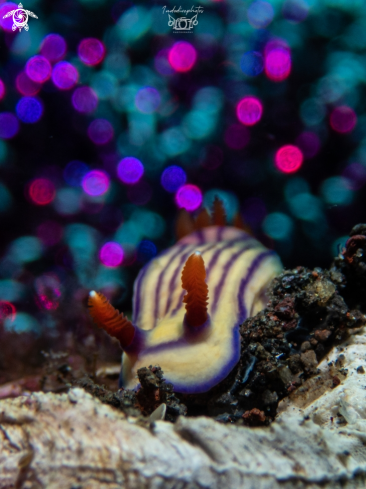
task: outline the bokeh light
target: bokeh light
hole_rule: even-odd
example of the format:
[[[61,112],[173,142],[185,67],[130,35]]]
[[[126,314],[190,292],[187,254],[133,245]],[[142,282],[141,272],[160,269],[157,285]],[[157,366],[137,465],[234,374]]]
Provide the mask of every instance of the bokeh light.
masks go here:
[[[171,47],[169,52],[168,59],[170,64],[175,71],[180,72],[185,72],[190,71],[193,67],[195,63],[197,58],[197,54],[195,49],[192,44],[185,41],[179,41]]]
[[[10,16],[4,19],[5,15],[13,10],[14,10],[18,9],[18,5],[16,3],[10,2],[5,2],[7,3],[3,3],[0,7],[0,25],[2,29],[6,32],[12,32],[13,22],[12,16]]]
[[[57,191],[56,196],[53,203],[56,210],[60,215],[72,215],[78,213],[81,209],[81,191],[74,188],[62,188]]]
[[[239,102],[236,109],[237,116],[239,121],[243,124],[250,126],[258,123],[262,116],[263,109],[260,101],[258,98],[251,96],[245,97],[241,100]]]
[[[105,49],[103,43],[97,39],[93,38],[86,38],[81,41],[78,47],[78,55],[81,61],[85,64],[89,66],[94,66],[100,63],[103,59],[105,55]]]
[[[156,55],[154,59],[154,64],[156,71],[160,74],[164,76],[168,76],[173,74],[174,70],[171,65],[169,61],[169,49],[161,49]]]
[[[59,306],[59,300],[61,296],[61,284],[59,278],[55,274],[47,273],[35,279],[35,287],[37,294],[38,303],[41,308],[48,310],[56,310]]]
[[[135,97],[135,104],[138,110],[143,113],[148,114],[155,112],[158,108],[161,100],[159,92],[155,88],[151,87],[144,87],[138,91]]]
[[[66,53],[67,47],[65,39],[61,35],[57,34],[48,34],[44,39],[41,45],[40,51],[41,55],[50,61],[51,63],[55,63],[63,59]]]
[[[39,83],[43,83],[47,81],[51,76],[52,68],[49,62],[45,57],[40,55],[36,55],[29,59],[25,67],[25,71],[28,77],[34,82]]]
[[[357,121],[357,117],[353,109],[349,107],[344,105],[345,106],[340,106],[335,108],[331,113],[330,118],[330,124],[333,130],[339,133],[346,133],[350,132],[355,128]]]
[[[177,191],[181,186],[185,184],[187,178],[186,173],[180,166],[172,165],[164,170],[161,176],[161,183],[164,189],[172,193]]]
[[[123,183],[130,184],[136,184],[141,178],[144,172],[144,167],[140,160],[136,158],[132,157],[127,157],[122,159],[119,163],[117,168],[117,172],[118,176]]]
[[[19,129],[19,124],[18,120],[15,115],[9,112],[0,113],[0,139],[10,139],[14,137],[18,133]]]
[[[265,72],[268,78],[273,81],[278,82],[285,80],[289,75],[291,71],[291,56],[288,48],[274,44],[269,43],[269,46],[266,47],[265,54]]]
[[[146,263],[156,256],[157,252],[157,250],[156,246],[152,241],[146,240],[142,240],[138,246],[137,253],[137,258],[140,263],[144,264]]]
[[[293,228],[293,222],[291,218],[287,215],[281,212],[274,212],[267,215],[263,222],[263,230],[267,235],[275,240],[284,240],[289,238]]]
[[[37,178],[32,181],[29,186],[29,196],[33,203],[40,205],[45,205],[49,204],[53,201],[56,192],[54,184],[48,179],[44,178]]]
[[[321,191],[323,198],[327,204],[336,205],[346,205],[350,204],[353,198],[353,193],[351,189],[351,186],[346,178],[337,176],[327,178],[322,184],[321,187]]]
[[[16,262],[23,263],[27,263],[38,260],[42,255],[42,243],[37,237],[33,236],[23,236],[14,240],[11,244],[9,250],[9,256]]]
[[[114,242],[106,242],[102,247],[99,254],[100,261],[107,267],[118,267],[122,262],[124,257],[124,253],[122,247],[118,243]]]
[[[316,133],[310,131],[302,132],[296,140],[297,145],[301,150],[305,158],[311,158],[315,156],[318,152],[320,150],[321,144],[319,137]]]
[[[72,103],[75,109],[79,112],[87,114],[92,113],[97,108],[98,102],[98,98],[94,90],[89,87],[80,87],[75,90],[72,96]]]
[[[202,203],[202,193],[200,189],[195,185],[191,184],[187,184],[180,187],[177,192],[175,198],[178,207],[186,209],[188,211],[193,211],[199,208]]]
[[[282,12],[285,19],[289,21],[297,23],[305,20],[308,14],[310,6],[308,0],[285,0],[282,8]]]
[[[46,220],[40,224],[37,228],[37,236],[45,246],[52,246],[60,242],[62,238],[63,232],[63,228],[58,222],[50,220]]]
[[[347,166],[343,171],[342,176],[345,177],[351,190],[358,190],[364,186],[366,182],[366,167],[358,163],[352,163]]]
[[[263,57],[261,53],[256,51],[250,51],[243,54],[241,60],[240,65],[242,72],[248,76],[253,76],[253,77],[258,75],[263,71],[264,65]]]
[[[269,2],[262,0],[256,0],[251,3],[248,9],[247,14],[248,20],[250,24],[254,27],[258,29],[263,29],[268,26],[273,19],[274,15],[274,11],[272,6]]]
[[[40,119],[43,113],[43,107],[42,103],[38,99],[31,97],[22,97],[19,101],[16,106],[16,112],[18,117],[22,122],[30,124],[35,123]]]
[[[53,67],[52,74],[52,80],[56,87],[61,90],[68,90],[74,87],[77,83],[79,78],[79,74],[77,69],[71,64],[65,61],[60,61]]]
[[[277,168],[281,171],[285,173],[292,173],[298,171],[302,165],[303,161],[303,155],[301,151],[298,147],[291,145],[285,145],[278,150],[275,155],[275,163]]]
[[[5,94],[6,91],[4,82],[0,79],[0,100],[2,100],[4,98]]]
[[[99,196],[104,194],[108,191],[110,184],[110,179],[108,175],[104,171],[98,170],[92,170],[85,175],[82,180],[82,187],[85,192],[89,195],[94,196]]]
[[[41,84],[35,82],[30,79],[25,72],[20,72],[16,78],[16,82],[15,82],[17,90],[23,95],[26,96],[32,96],[37,95],[41,88]]]
[[[82,180],[87,173],[89,172],[89,168],[87,164],[83,162],[76,160],[72,160],[74,161],[69,162],[63,171],[63,175],[64,179],[69,185],[74,187],[78,187],[82,185]]]
[[[7,317],[8,318],[12,321],[14,321],[16,316],[16,309],[14,305],[11,302],[3,300],[0,300],[0,323],[4,321]]]
[[[114,134],[113,127],[109,121],[105,119],[96,119],[92,121],[88,128],[88,135],[91,140],[98,145],[102,145],[107,143],[113,138]]]

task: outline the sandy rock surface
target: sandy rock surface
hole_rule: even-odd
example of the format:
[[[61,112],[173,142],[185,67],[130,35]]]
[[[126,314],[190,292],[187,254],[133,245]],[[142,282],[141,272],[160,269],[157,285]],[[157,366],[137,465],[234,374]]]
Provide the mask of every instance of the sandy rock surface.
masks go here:
[[[366,373],[366,335],[358,334],[342,347],[335,348],[319,366],[319,374],[281,403],[278,420],[268,428],[254,428],[224,425],[207,418],[180,418],[175,425],[161,421],[145,426],[139,425],[134,418],[126,418],[124,414],[98,401],[81,389],[75,388],[61,395],[39,393],[0,401],[0,488],[48,489],[167,488],[261,488],[353,488],[366,486]]]

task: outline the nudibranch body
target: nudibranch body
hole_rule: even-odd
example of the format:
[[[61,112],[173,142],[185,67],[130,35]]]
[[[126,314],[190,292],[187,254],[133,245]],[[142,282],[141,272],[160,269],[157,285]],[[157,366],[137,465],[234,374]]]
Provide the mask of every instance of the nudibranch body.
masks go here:
[[[89,303],[91,314],[96,323],[112,335],[118,338],[124,351],[122,359],[122,378],[124,387],[132,388],[138,385],[137,369],[151,365],[160,365],[167,381],[172,383],[176,392],[185,393],[201,393],[207,391],[227,377],[240,358],[240,343],[239,326],[247,317],[255,314],[265,306],[265,289],[272,278],[282,271],[282,264],[275,253],[267,249],[245,231],[233,227],[213,225],[203,228],[186,236],[149,263],[141,270],[134,285],[132,323],[116,311],[101,294],[91,292]]]

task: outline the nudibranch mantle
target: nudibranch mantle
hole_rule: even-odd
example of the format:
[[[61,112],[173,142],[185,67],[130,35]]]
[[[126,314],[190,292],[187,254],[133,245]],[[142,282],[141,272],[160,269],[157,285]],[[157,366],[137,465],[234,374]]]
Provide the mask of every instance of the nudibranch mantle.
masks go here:
[[[132,323],[136,328],[135,338],[129,347],[124,348],[121,374],[123,387],[134,388],[138,384],[137,369],[151,365],[160,365],[167,381],[172,383],[176,392],[185,393],[201,393],[207,391],[227,377],[240,358],[240,343],[239,326],[248,317],[255,314],[263,308],[266,301],[265,290],[270,281],[282,271],[282,265],[277,255],[263,246],[247,232],[228,226],[209,226],[182,238],[176,245],[164,251],[141,270],[134,284],[133,311]],[[188,258],[197,251],[203,257],[209,294],[207,307],[208,319],[200,328],[188,328],[185,320],[186,310],[183,300],[186,293],[181,284],[182,271]]]

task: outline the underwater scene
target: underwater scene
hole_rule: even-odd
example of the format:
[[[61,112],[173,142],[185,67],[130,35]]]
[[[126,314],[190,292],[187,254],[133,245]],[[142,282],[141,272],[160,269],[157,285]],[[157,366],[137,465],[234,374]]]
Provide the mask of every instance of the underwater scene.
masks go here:
[[[316,399],[342,391],[342,401],[327,418],[325,430],[366,419],[366,399],[359,392],[366,356],[361,348],[366,305],[366,147],[366,3],[362,0],[159,0],[149,2],[128,0],[24,0],[24,4],[0,0],[0,358],[0,406],[22,406],[68,398],[73,406],[95,402],[144,429],[163,420],[185,432],[181,424],[204,415],[220,429],[267,429],[289,410],[304,410]],[[0,487],[51,487],[201,487],[193,476],[180,485],[178,476],[158,485],[145,474],[140,481],[111,484],[85,476],[83,482],[37,478],[36,451],[36,447],[18,471],[2,482],[0,454]],[[346,477],[363,487],[366,468],[358,464]],[[245,483],[215,480],[211,487],[256,487]],[[351,366],[358,384],[345,401]],[[337,477],[327,480],[319,476],[321,487],[338,487]]]

